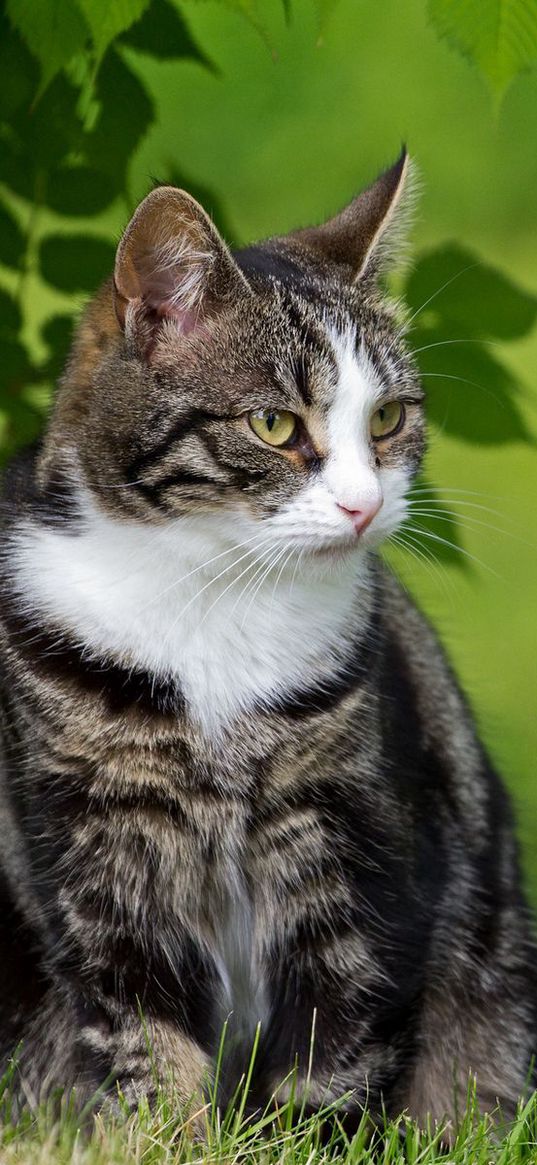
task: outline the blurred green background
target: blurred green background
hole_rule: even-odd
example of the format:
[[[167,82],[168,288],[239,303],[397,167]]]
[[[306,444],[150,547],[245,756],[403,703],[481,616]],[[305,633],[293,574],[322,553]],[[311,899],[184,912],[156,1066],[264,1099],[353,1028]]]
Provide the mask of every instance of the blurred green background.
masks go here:
[[[438,628],[474,706],[483,735],[516,800],[529,888],[537,905],[537,720],[535,709],[537,638],[537,462],[534,438],[537,428],[537,333],[534,326],[537,288],[537,69],[534,65],[514,78],[500,103],[481,71],[437,34],[424,0],[319,0],[282,0],[170,3],[160,0],[139,4],[141,18],[103,55],[78,52],[35,104],[39,69],[13,30],[18,17],[12,0],[0,50],[3,85],[3,129],[0,138],[0,326],[4,352],[0,439],[6,452],[37,431],[66,348],[72,318],[113,261],[113,247],[134,206],[156,181],[177,181],[202,198],[231,241],[243,242],[322,219],[335,211],[397,156],[403,140],[419,163],[423,188],[413,239],[415,270],[396,284],[416,311],[429,296],[439,293],[415,320],[414,345],[438,344],[422,356],[432,421],[428,477],[438,488],[442,507],[457,511],[457,527],[440,513],[414,558],[394,550],[389,556]],[[455,553],[437,539],[458,540],[472,558]]]

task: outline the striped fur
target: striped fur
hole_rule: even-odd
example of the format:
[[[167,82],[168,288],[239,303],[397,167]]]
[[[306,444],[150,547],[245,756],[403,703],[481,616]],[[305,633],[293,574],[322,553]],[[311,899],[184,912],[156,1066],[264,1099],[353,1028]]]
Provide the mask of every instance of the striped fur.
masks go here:
[[[81,323],[43,444],[18,458],[7,471],[2,506],[0,638],[0,814],[4,841],[0,869],[0,1049],[6,1062],[20,1040],[17,1100],[31,1102],[59,1085],[112,1106],[118,1083],[131,1103],[155,1090],[155,1073],[175,1086],[180,1102],[198,1104],[212,1072],[224,1021],[229,1018],[220,1100],[229,1099],[245,1066],[258,1022],[261,1033],[249,1104],[262,1107],[297,1063],[298,1093],[311,1108],[346,1092],[345,1115],[351,1129],[366,1101],[373,1110],[453,1119],[472,1072],[483,1107],[513,1108],[536,1048],[535,959],[506,796],[479,743],[468,708],[432,631],[377,558],[376,548],[399,525],[424,448],[423,394],[393,311],[379,296],[374,278],[403,192],[404,158],[336,221],[230,255],[201,208],[182,192],[157,191],[138,211],[118,251],[115,280],[100,291]],[[294,444],[280,450],[264,445],[247,424],[247,412],[266,407],[292,410],[300,419]],[[388,399],[404,402],[405,422],[394,436],[374,444],[369,433],[370,415]],[[379,509],[359,536],[347,511]]]

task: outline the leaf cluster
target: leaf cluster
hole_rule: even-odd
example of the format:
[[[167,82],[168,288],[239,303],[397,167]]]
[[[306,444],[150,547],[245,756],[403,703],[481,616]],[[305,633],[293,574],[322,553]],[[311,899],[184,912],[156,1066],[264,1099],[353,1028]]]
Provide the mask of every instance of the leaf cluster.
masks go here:
[[[130,212],[128,180],[130,160],[155,118],[154,102],[128,60],[128,51],[167,60],[193,59],[204,67],[213,68],[171,0],[143,0],[19,0],[9,0],[0,14],[0,219],[0,263],[9,276],[0,293],[0,310],[3,357],[0,367],[0,446],[4,457],[39,433],[50,389],[65,361],[72,324],[71,313],[49,319],[40,337],[51,355],[37,363],[31,346],[22,341],[28,277],[34,274],[65,296],[91,294],[113,266],[114,248],[110,238],[98,229],[99,216],[120,199]],[[42,210],[57,216],[58,228],[43,237],[39,229]]]
[[[429,18],[437,33],[477,67],[486,79],[497,98],[501,97],[514,78],[520,73],[534,65],[537,60],[537,0],[437,0],[428,0]]]
[[[128,182],[132,160],[157,115],[158,93],[148,91],[135,67],[139,55],[180,63],[186,60],[215,73],[214,65],[194,38],[175,0],[6,0],[0,11],[0,334],[0,458],[38,435],[53,386],[61,372],[70,342],[73,314],[80,298],[91,294],[112,269],[115,251],[109,230],[101,225],[112,207],[120,207],[116,220],[125,220],[133,209]],[[500,346],[526,335],[535,323],[537,301],[505,276],[456,243],[420,255],[403,289],[412,319],[410,336],[428,393],[430,417],[439,428],[464,443],[498,444],[529,439],[520,405],[520,389],[502,356]],[[428,17],[437,32],[470,58],[499,89],[537,57],[537,0],[429,0]],[[234,241],[219,197],[192,179],[187,166],[168,165],[158,178],[187,188],[204,204],[229,242]],[[62,308],[41,327],[38,345],[30,341],[35,291],[42,283],[54,291]],[[220,0],[244,15],[266,38],[258,0]],[[458,545],[457,527],[444,516],[436,550],[439,556],[453,555],[446,542]],[[321,32],[337,6],[337,0],[314,0]],[[288,20],[294,17],[288,0],[283,5]],[[48,232],[42,231],[43,214],[47,214]],[[48,353],[38,360],[35,350]]]

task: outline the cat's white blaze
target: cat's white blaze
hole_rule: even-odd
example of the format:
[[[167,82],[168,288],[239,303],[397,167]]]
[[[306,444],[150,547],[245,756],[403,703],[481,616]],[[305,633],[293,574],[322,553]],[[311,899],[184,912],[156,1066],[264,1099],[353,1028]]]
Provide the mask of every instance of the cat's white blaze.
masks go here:
[[[84,527],[76,535],[29,521],[19,528],[11,555],[17,588],[30,613],[43,612],[59,629],[64,628],[91,653],[110,656],[133,669],[143,668],[161,678],[176,678],[196,720],[211,735],[257,701],[268,702],[303,687],[311,675],[323,683],[339,668],[342,649],[359,631],[361,587],[367,585],[367,550],[397,528],[404,514],[408,475],[404,469],[374,470],[367,436],[369,421],[380,387],[366,358],[357,358],[354,336],[335,337],[340,376],[328,422],[329,455],[317,479],[271,518],[261,522],[238,510],[196,514],[160,525],[113,518],[103,513],[89,491],[79,488]],[[383,493],[384,505],[360,540],[337,503],[358,509]],[[338,546],[345,552],[336,558],[297,560],[300,553]]]
[[[339,538],[353,540],[355,536],[347,516],[338,509],[338,504],[350,509],[362,510],[382,504],[371,525],[361,536],[360,544],[365,549],[372,549],[397,528],[406,515],[407,507],[405,498],[410,482],[410,472],[403,467],[377,468],[374,464],[369,438],[370,419],[382,394],[383,386],[362,345],[358,350],[354,332],[339,333],[331,329],[330,336],[338,368],[338,383],[327,421],[327,456],[322,470],[314,481],[266,524],[278,536],[285,537],[291,544],[312,549],[323,545],[330,546]]]
[[[350,510],[370,509],[382,501],[381,483],[372,463],[369,433],[370,419],[382,391],[382,384],[362,346],[358,356],[356,334],[350,330],[345,333],[331,332],[331,339],[338,366],[338,382],[333,404],[328,415],[328,454],[323,472],[323,477],[336,502]]]

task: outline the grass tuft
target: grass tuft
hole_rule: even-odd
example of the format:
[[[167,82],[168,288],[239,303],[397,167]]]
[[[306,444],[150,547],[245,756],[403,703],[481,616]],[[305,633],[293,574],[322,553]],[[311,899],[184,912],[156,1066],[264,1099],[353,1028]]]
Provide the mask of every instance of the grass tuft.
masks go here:
[[[367,1111],[352,1138],[347,1137],[338,1116],[341,1103],[328,1104],[320,1113],[308,1116],[297,1110],[292,1081],[287,1093],[292,1098],[280,1106],[275,1100],[265,1112],[246,1116],[247,1077],[228,1112],[220,1112],[213,1093],[202,1110],[182,1112],[169,1090],[159,1089],[157,1102],[152,1112],[143,1100],[134,1114],[119,1102],[116,1115],[98,1113],[82,1125],[70,1098],[54,1099],[12,1120],[11,1099],[12,1071],[0,1083],[0,1165],[173,1165],[326,1165],[489,1165],[537,1165],[537,1092],[520,1104],[515,1119],[509,1125],[478,1113],[472,1088],[453,1143],[448,1144],[444,1129],[432,1126],[422,1130],[404,1114],[396,1121],[385,1120],[375,1127]],[[205,1123],[205,1137],[193,1134],[194,1119]]]

